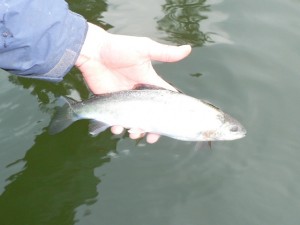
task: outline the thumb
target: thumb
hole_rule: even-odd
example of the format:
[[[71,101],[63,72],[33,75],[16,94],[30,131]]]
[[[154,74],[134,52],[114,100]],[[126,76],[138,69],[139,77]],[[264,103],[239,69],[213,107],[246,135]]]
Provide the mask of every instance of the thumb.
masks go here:
[[[190,45],[174,46],[161,44],[157,42],[153,41],[152,44],[149,45],[149,56],[151,60],[154,60],[164,62],[175,62],[180,60],[184,58],[190,54],[192,49]]]

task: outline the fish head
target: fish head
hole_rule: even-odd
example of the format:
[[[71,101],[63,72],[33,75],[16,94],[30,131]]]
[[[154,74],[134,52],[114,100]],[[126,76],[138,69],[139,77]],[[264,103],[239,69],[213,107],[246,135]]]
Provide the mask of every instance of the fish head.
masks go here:
[[[244,128],[242,124],[228,114],[222,113],[217,116],[218,124],[217,122],[218,125],[211,129],[201,132],[201,140],[210,141],[222,140],[220,141],[228,140],[232,140],[239,139],[245,137],[246,133],[246,129]]]
[[[235,119],[229,115],[224,113],[221,118],[222,124],[218,129],[216,133],[217,139],[220,140],[232,140],[239,139],[245,137],[246,133],[246,129],[244,128],[242,124]]]

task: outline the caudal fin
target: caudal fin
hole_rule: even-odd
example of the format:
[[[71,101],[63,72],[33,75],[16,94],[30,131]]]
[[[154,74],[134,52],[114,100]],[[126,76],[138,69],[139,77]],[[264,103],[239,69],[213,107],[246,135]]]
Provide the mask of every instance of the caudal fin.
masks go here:
[[[55,134],[60,132],[65,129],[69,126],[75,121],[77,120],[72,110],[71,109],[71,102],[64,98],[59,99],[63,101],[63,105],[60,107],[59,107],[54,116],[50,124],[48,131],[51,134]]]

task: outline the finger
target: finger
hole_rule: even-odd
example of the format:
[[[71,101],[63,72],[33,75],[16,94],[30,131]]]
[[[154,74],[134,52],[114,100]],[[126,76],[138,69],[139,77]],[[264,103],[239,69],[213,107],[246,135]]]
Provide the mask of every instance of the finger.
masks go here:
[[[137,139],[141,138],[145,136],[145,133],[129,133],[129,137],[132,139]]]
[[[114,134],[118,135],[122,133],[123,133],[124,129],[122,126],[114,126],[112,127],[111,128],[111,132]]]
[[[175,62],[180,60],[184,58],[189,55],[191,51],[191,46],[189,45],[175,46],[161,44],[157,42],[154,41],[153,40],[151,45],[149,45],[149,55],[150,59],[165,62]]]
[[[142,130],[138,128],[132,128],[128,130],[129,136],[131,139],[137,139],[141,138],[145,136],[145,132]]]
[[[160,137],[160,135],[151,133],[149,133],[148,135],[147,133],[146,141],[150,144],[152,144],[158,141]]]

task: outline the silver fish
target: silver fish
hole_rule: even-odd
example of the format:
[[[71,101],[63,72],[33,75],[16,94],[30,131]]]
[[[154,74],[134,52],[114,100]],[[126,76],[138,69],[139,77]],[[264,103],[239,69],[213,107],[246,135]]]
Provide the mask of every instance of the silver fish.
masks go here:
[[[246,129],[236,120],[216,107],[209,103],[178,92],[165,89],[151,85],[138,85],[133,89],[97,95],[87,100],[80,102],[67,98],[65,103],[58,111],[51,123],[48,131],[52,134],[58,133],[70,125],[75,121],[82,119],[91,119],[89,130],[92,135],[96,135],[113,125],[119,125],[129,129],[139,128],[146,132],[154,133],[185,141],[201,141],[232,140],[241,138],[246,135]]]

